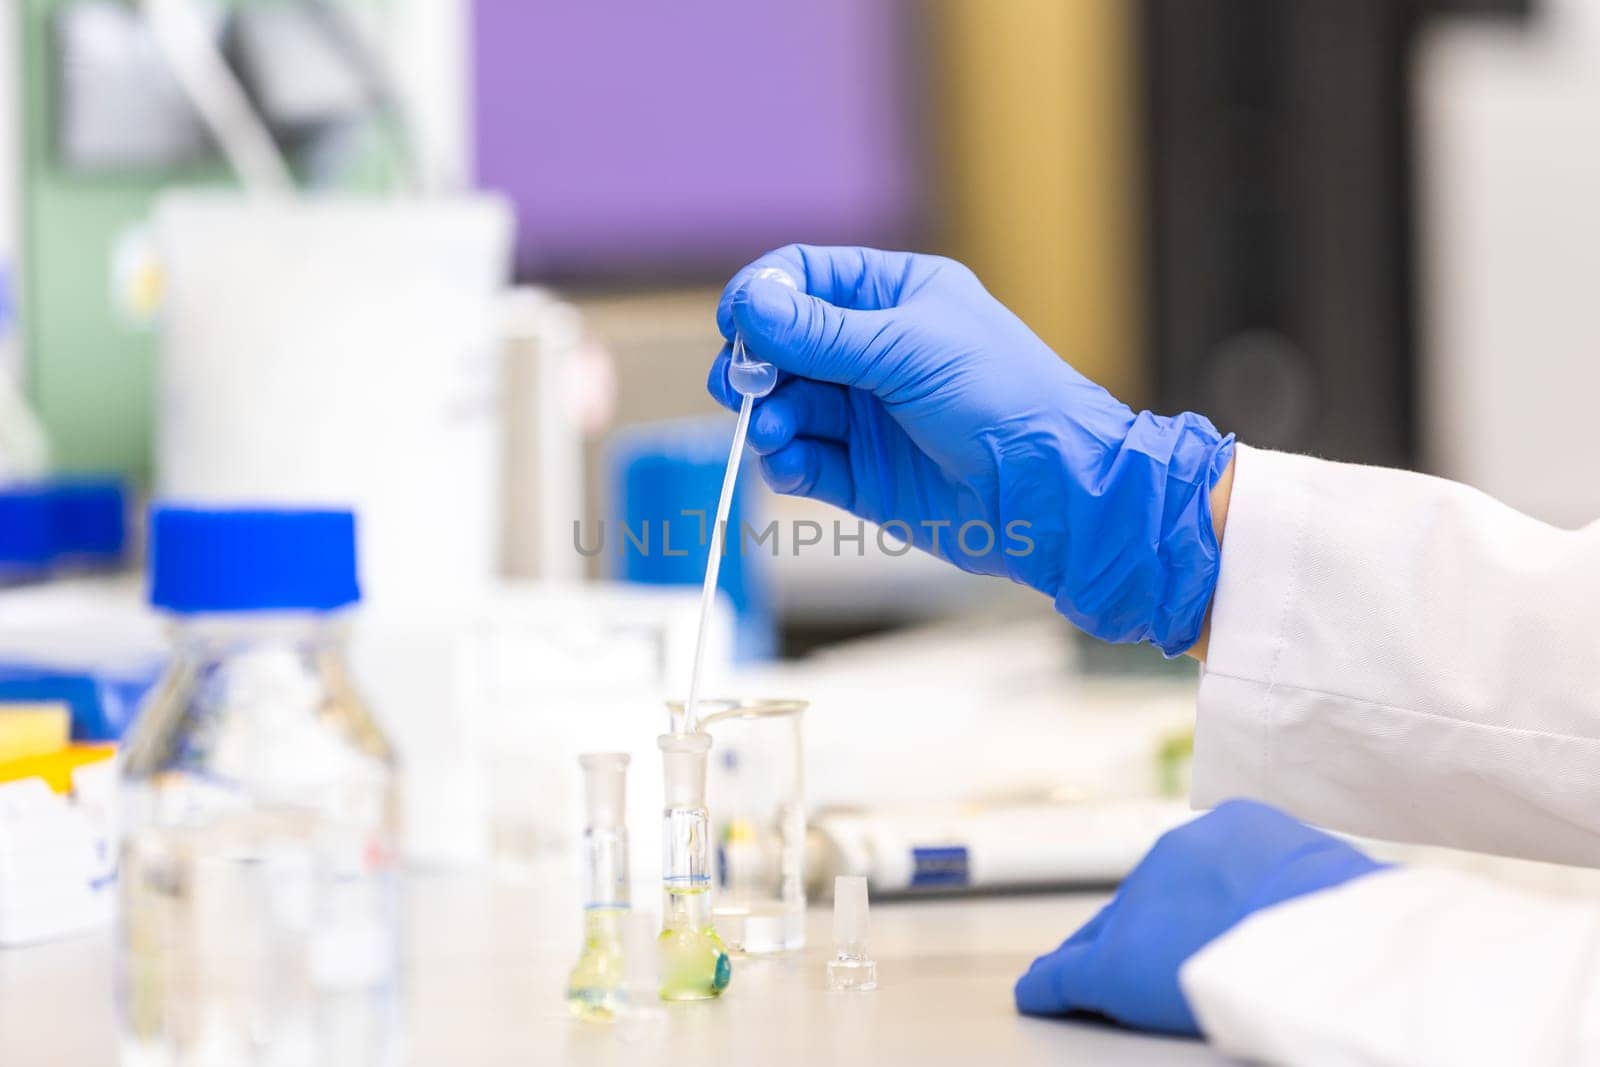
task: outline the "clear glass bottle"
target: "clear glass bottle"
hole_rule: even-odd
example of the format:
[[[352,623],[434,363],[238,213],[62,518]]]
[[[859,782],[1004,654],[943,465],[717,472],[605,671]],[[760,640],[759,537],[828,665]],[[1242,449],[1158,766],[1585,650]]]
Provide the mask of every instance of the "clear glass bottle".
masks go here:
[[[354,520],[348,512],[215,511],[157,508],[151,516],[151,602],[173,618],[173,652],[166,675],[147,700],[123,755],[121,803],[119,990],[123,1059],[125,1065],[304,1064],[378,1065],[398,1062],[400,938],[397,777],[392,749],[350,682],[345,666],[343,609],[357,602]]]
[[[668,1000],[700,1000],[719,996],[731,979],[731,963],[725,945],[713,926],[710,848],[710,818],[705,804],[706,764],[712,738],[703,733],[661,735],[657,742],[663,754],[665,796],[663,877],[664,905],[661,968],[661,996]]]
[[[593,753],[579,756],[585,779],[586,825],[583,841],[585,868],[584,943],[568,981],[567,1001],[570,1012],[581,1020],[610,1021],[617,1013],[624,975],[624,924],[629,913],[628,839],[625,823],[626,774],[630,756],[623,753]]]

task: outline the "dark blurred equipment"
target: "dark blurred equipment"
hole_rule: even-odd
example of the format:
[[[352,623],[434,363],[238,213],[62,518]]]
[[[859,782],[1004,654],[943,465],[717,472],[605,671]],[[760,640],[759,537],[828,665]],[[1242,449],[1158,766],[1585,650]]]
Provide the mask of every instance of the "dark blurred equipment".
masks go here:
[[[1415,456],[1413,407],[1415,291],[1413,275],[1411,47],[1426,14],[1443,11],[1521,13],[1527,2],[1406,3],[1395,0],[1144,0],[1142,50],[1147,146],[1149,338],[1161,410],[1199,410],[1249,443],[1368,463],[1407,465]]]
[[[245,6],[235,12],[228,30],[227,55],[252,101],[280,145],[299,161],[310,186],[331,185],[348,162],[361,153],[363,130],[391,122],[402,142],[392,146],[402,169],[414,171],[416,164],[403,140],[406,117],[390,75],[371,36],[371,28],[359,24],[345,6],[325,0],[298,0],[292,3]]]
[[[122,168],[158,168],[193,162],[209,155],[214,150],[202,120],[174,78],[145,19],[132,7],[107,0],[87,0],[58,7],[53,25],[59,57],[59,99],[54,140],[62,164],[73,171],[101,171]]]
[[[362,69],[361,50],[351,54],[345,47],[346,36],[330,32],[320,9],[307,5],[242,8],[234,17],[229,42],[230,58],[264,117],[274,128],[297,131],[304,128],[362,119],[375,107],[377,93]]]
[[[341,168],[361,153],[360,133],[366,124],[403,120],[396,92],[365,30],[339,5],[321,0],[245,5],[228,12],[185,2],[164,5],[165,17],[181,16],[202,44],[228,63],[206,73],[234,78],[278,148],[299,161],[307,185],[331,184]],[[195,63],[193,49],[180,49],[171,34],[163,40],[151,8],[105,0],[74,0],[53,9],[60,98],[55,139],[61,162],[71,171],[159,170],[210,159],[218,144],[206,127],[218,117],[204,114],[195,83],[176,76],[179,61]]]

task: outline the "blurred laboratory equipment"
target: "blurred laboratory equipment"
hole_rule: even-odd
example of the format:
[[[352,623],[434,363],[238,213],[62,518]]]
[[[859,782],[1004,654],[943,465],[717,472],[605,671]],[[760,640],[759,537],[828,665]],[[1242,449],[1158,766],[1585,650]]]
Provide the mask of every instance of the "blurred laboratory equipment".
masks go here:
[[[834,879],[833,904],[833,935],[835,954],[826,965],[827,986],[830,991],[871,991],[877,988],[876,962],[868,955],[868,885],[866,879],[858,876],[840,875]]]
[[[880,894],[1005,892],[1023,889],[1106,886],[1119,882],[1163,833],[1189,820],[1193,813],[1186,801],[1148,798],[1111,801],[947,805],[823,812],[816,816],[808,847],[813,861],[808,884],[820,888],[829,874],[862,876]]]
[[[109,577],[96,575],[54,581],[0,592],[0,701],[40,701],[60,704],[70,710],[72,739],[84,742],[117,742],[124,736],[146,694],[152,689],[167,661],[167,643],[160,622],[141,601],[137,584],[129,575]]]
[[[326,510],[209,510],[160,506],[151,513],[151,603],[172,618],[172,662],[127,743],[123,761],[119,993],[125,1057],[129,1063],[394,1063],[399,1053],[398,781],[390,744],[351,684],[345,664],[345,611],[359,600],[355,519],[349,512]]]
[[[587,753],[578,759],[583,772],[586,807],[585,828],[581,847],[584,866],[583,943],[578,960],[569,976],[566,997],[569,1010],[580,1020],[609,1022],[619,1010],[624,974],[624,927],[631,913],[626,816],[627,753]]]
[[[801,949],[805,942],[805,878],[806,824],[803,719],[806,703],[798,700],[705,700],[701,702],[700,726],[714,738],[713,755],[709,762],[707,792],[716,847],[716,888],[713,912],[718,932],[732,950],[755,955]]]
[[[0,427],[6,426],[23,368],[22,333],[21,256],[24,230],[22,219],[23,132],[22,79],[14,74],[0,79]],[[19,18],[8,9],[9,16],[0,20],[0,64],[6,71],[20,72]],[[7,476],[8,441],[0,438],[0,479]]]
[[[72,742],[72,714],[65,705],[53,702],[27,702],[0,695],[0,946],[17,945],[59,938],[98,928],[110,920],[115,889],[115,852],[112,842],[113,749],[110,745]]]
[[[214,4],[201,0],[44,0],[40,7],[6,20],[15,40],[18,106],[19,232],[28,236],[18,283],[26,298],[27,386],[68,469],[112,470],[147,480],[154,432],[155,336],[148,324],[120,313],[126,290],[106,284],[108,253],[122,271],[131,233],[145,225],[155,200],[177,185],[289,192],[300,186],[380,197],[405,188],[445,194],[464,185],[416,182],[444,173],[421,155],[444,150],[439,109],[430,110],[427,143],[412,138],[400,89],[428,93],[466,72],[452,63],[445,35],[412,36],[391,51],[390,34],[415,4],[370,5],[346,0],[299,4]],[[160,276],[142,269],[140,305],[159,297]],[[389,77],[398,63],[404,85]]]
[[[129,729],[141,703],[159,678],[160,659],[99,658],[83,644],[75,644],[72,637],[39,654],[12,645],[0,637],[0,701],[50,701],[68,710],[73,741],[111,743],[119,741]]]
[[[1473,486],[1536,518],[1564,527],[1578,528],[1600,516],[1600,480],[1590,476],[1598,457],[1592,423],[1595,396],[1600,395],[1600,320],[1593,283],[1600,273],[1600,142],[1593,134],[1600,126],[1600,8],[1588,0],[1537,0],[1530,20],[1440,22],[1424,37],[1418,58],[1419,190],[1421,195],[1422,365],[1420,400],[1425,469]]]
[[[127,485],[118,478],[66,477],[53,479],[50,484],[55,544],[54,570],[59,574],[90,574],[116,572],[128,565],[128,522],[129,494]]]
[[[448,602],[484,593],[499,571],[501,426],[499,398],[500,295],[509,265],[509,214],[496,198],[389,202],[357,199],[271,200],[179,192],[162,199],[155,215],[156,240],[168,279],[158,371],[157,484],[161,496],[201,503],[325,503],[353,507],[359,516],[364,584],[374,605]]]
[[[40,581],[47,577],[53,557],[53,544],[49,495],[41,486],[25,485],[0,490],[0,588]]]
[[[126,489],[118,479],[40,477],[0,485],[0,586],[78,575],[114,572],[123,568],[127,562]]]
[[[505,341],[502,386],[504,397],[504,573],[510,577],[548,581],[576,581],[584,578],[584,556],[573,548],[572,523],[584,515],[583,439],[601,430],[609,420],[614,388],[609,354],[586,338],[581,316],[576,307],[537,287],[517,287],[507,292],[502,305]]]
[[[54,129],[58,159],[69,171],[102,173],[120,168],[148,168],[194,162],[219,149],[243,180],[274,191],[292,186],[289,170],[220,53],[220,21],[183,0],[157,0],[138,8],[92,0],[58,5],[50,25],[61,73]]]
[[[50,703],[8,702],[0,705],[3,715],[0,719],[0,764],[9,763],[16,760],[47,755],[65,748],[70,737],[70,715],[65,707]]]
[[[7,481],[32,479],[42,476],[50,467],[50,452],[48,441],[42,424],[20,388],[21,366],[8,369],[0,364],[0,478]],[[8,309],[0,306],[0,345],[4,344],[7,324],[2,320]],[[0,288],[7,283],[0,277]]]
[[[53,119],[60,161],[69,172],[104,173],[199,162],[219,152],[236,178],[254,193],[284,193],[295,187],[291,157],[314,186],[359,152],[353,132],[369,127],[396,143],[388,146],[404,170],[414,166],[398,97],[368,25],[342,4],[248,5],[226,12],[188,0],[147,0],[136,8],[95,0],[57,4],[51,24],[60,70],[60,105]]]
[[[767,565],[777,546],[772,533],[759,525],[767,495],[755,478],[734,485],[726,509],[726,528],[714,520],[722,506],[721,489],[735,480],[733,459],[744,451],[730,452],[731,428],[723,417],[669,420],[626,427],[609,443],[613,521],[593,531],[584,526],[574,533],[581,552],[592,555],[607,554],[615,578],[642,584],[695,586],[703,591],[708,572],[737,615],[735,656],[744,661],[770,658],[776,645],[771,584],[775,568]],[[713,539],[724,549],[715,570],[711,569]],[[756,540],[767,533],[767,547]]]
[[[99,929],[111,919],[116,880],[115,851],[112,841],[112,795],[115,784],[112,746],[69,743],[67,709],[51,704],[15,704],[0,700],[0,947],[33,943]]]
[[[662,864],[663,906],[661,998],[668,1000],[702,1000],[719,996],[731,980],[731,960],[713,924],[710,843],[711,827],[705,799],[707,755],[713,742],[705,733],[671,733],[659,736],[658,745],[662,754],[665,803]]]

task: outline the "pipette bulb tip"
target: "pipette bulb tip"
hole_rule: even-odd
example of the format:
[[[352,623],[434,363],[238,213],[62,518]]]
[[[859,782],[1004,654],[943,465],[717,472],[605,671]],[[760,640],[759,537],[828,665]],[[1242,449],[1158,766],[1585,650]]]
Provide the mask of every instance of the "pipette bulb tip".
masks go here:
[[[772,392],[777,383],[778,369],[771,364],[757,361],[749,361],[742,364],[736,363],[729,365],[728,379],[733,388],[743,396],[753,398],[763,397]]]

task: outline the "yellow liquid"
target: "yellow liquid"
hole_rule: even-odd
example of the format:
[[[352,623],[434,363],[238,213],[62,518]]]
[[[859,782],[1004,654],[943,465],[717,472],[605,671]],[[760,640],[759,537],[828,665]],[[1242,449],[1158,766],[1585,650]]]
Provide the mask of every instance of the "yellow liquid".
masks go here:
[[[667,891],[668,908],[665,928],[658,938],[662,953],[662,974],[661,997],[666,1000],[699,1000],[718,997],[730,982],[731,964],[725,945],[709,921],[710,896],[708,886],[691,887],[670,887]]]
[[[621,937],[621,924],[628,911],[624,908],[592,908],[585,912],[585,939],[579,958],[570,975],[567,990],[567,1006],[574,1016],[585,1021],[608,1022],[614,1017],[624,974],[624,962]]]

